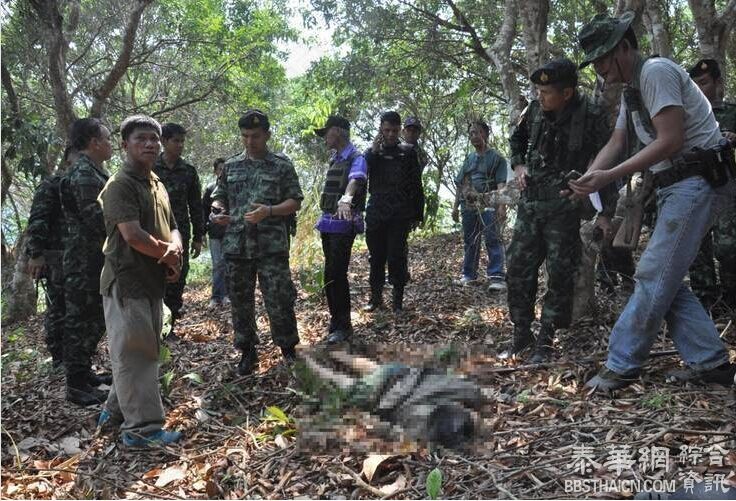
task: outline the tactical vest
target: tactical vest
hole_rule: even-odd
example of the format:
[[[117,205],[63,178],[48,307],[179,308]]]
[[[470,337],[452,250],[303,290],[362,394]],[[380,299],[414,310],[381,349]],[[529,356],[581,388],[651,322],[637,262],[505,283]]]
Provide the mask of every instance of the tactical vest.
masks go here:
[[[349,183],[349,176],[353,161],[360,155],[357,151],[353,151],[348,157],[337,162],[333,158],[327,171],[326,177],[320,201],[320,208],[323,212],[330,213],[334,213],[337,209],[338,202],[344,193]],[[353,200],[353,208],[357,211],[363,212],[365,204],[364,189],[359,192],[355,194]]]
[[[408,166],[409,156],[413,149],[413,145],[399,144],[387,152],[382,149],[376,156],[376,162],[370,166],[370,176],[369,191],[371,195],[376,195],[393,193],[402,191],[408,174]]]
[[[549,166],[560,172],[567,172],[575,168],[576,159],[579,157],[578,153],[582,150],[585,128],[585,121],[588,110],[588,100],[583,96],[578,96],[579,104],[570,117],[570,121],[566,153],[556,152],[557,158],[552,159],[549,163],[545,162],[545,171],[549,172]],[[529,142],[527,153],[527,158],[531,158],[535,155],[539,155],[542,147],[541,140],[544,119],[544,114],[538,101],[533,101],[530,105],[529,111],[531,118]],[[539,166],[531,166],[535,168]]]

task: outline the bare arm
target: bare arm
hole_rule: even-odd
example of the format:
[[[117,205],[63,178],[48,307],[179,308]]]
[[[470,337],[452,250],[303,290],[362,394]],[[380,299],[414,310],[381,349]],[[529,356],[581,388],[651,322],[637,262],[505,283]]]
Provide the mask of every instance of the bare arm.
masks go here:
[[[126,243],[139,252],[145,255],[161,260],[165,258],[162,262],[170,266],[174,266],[178,265],[182,245],[181,236],[178,230],[172,231],[172,242],[166,242],[156,239],[149,233],[142,229],[138,220],[119,223],[117,227]]]
[[[656,139],[635,155],[612,168],[605,170],[607,165],[611,165],[622,151],[625,138],[623,130],[616,130],[606,146],[598,155],[589,169],[582,177],[575,181],[570,181],[569,186],[577,196],[583,196],[596,191],[611,182],[647,168],[670,157],[682,149],[684,141],[684,110],[678,106],[671,106],[665,108],[652,119],[652,123],[656,131]],[[619,145],[615,150],[611,143]]]

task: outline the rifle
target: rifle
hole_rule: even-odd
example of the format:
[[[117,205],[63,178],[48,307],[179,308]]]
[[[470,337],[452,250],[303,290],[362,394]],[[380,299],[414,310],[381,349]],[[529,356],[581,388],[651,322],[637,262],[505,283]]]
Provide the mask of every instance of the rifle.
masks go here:
[[[613,240],[613,247],[627,249],[634,251],[638,245],[642,224],[644,209],[654,192],[653,175],[651,171],[647,170],[637,180],[633,189],[631,178],[627,183],[627,188],[625,197],[623,201],[624,209],[624,215],[623,220]]]

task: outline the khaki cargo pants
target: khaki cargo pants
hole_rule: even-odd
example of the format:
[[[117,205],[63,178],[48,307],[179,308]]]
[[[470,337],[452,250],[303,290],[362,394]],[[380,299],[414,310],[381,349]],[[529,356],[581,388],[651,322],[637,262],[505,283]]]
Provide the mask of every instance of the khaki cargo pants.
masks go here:
[[[107,330],[113,377],[113,381],[105,407],[114,421],[122,421],[121,431],[145,434],[161,429],[164,422],[164,412],[158,383],[160,334],[163,320],[162,299],[135,298],[121,297],[116,283],[111,289],[111,296],[103,296],[104,313]]]

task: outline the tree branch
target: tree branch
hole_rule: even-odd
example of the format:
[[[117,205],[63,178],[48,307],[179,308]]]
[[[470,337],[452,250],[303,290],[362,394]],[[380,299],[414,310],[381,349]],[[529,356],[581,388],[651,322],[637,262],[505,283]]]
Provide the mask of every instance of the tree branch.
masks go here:
[[[105,102],[127,70],[129,64],[142,14],[145,9],[153,0],[137,0],[136,4],[130,14],[125,30],[123,38],[123,44],[119,55],[114,65],[106,78],[100,87],[95,93],[94,101],[90,111],[91,116],[98,117],[102,115]]]

